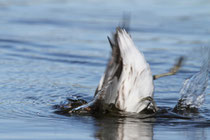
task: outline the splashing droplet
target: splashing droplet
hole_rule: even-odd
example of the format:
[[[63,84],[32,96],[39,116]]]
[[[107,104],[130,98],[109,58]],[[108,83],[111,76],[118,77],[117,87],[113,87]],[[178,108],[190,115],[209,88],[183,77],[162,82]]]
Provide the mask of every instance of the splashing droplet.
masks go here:
[[[173,111],[180,114],[191,113],[196,113],[203,103],[205,98],[205,91],[208,85],[208,80],[209,76],[208,76],[210,68],[210,50],[209,48],[205,48],[206,51],[203,50],[205,49],[201,50],[204,51],[204,57],[202,66],[200,71],[195,74],[185,81],[182,88],[181,87],[180,94],[181,96],[178,102],[174,108]]]

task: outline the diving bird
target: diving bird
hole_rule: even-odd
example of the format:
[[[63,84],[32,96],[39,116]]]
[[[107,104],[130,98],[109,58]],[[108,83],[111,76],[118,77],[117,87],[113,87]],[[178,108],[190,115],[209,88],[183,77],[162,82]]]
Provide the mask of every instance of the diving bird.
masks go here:
[[[144,56],[142,52],[137,49],[131,37],[124,28],[118,27],[110,40],[109,36],[108,38],[112,51],[111,56],[109,60],[104,74],[103,75],[95,92],[94,98],[91,102],[83,104],[83,101],[76,101],[69,104],[66,110],[70,113],[79,112],[93,112],[91,113],[100,112],[114,112],[112,111],[135,113],[156,113],[157,109],[155,102],[153,99],[154,91],[154,87],[153,80],[166,76],[173,75],[178,71],[182,63],[183,59],[181,56],[178,62],[168,73],[164,73],[159,75],[152,75],[151,69]],[[74,107],[79,106],[80,107]]]
[[[109,42],[112,49],[112,54],[107,66],[106,70],[100,81],[100,82],[95,92],[95,96],[93,102],[89,104],[93,109],[98,110],[110,110],[110,107],[125,112],[139,113],[143,111],[148,110],[155,112],[157,109],[155,103],[153,99],[154,86],[153,81],[153,76],[149,65],[145,59],[143,53],[138,50],[132,41],[131,36],[127,33],[125,29],[118,27],[116,30],[116,32],[111,39],[108,37]]]

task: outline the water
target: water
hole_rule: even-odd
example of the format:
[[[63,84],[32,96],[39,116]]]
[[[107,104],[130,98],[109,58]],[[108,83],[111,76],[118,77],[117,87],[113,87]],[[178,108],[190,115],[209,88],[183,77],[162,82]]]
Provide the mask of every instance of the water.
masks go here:
[[[205,52],[203,54],[203,59],[204,59],[202,63],[201,70],[193,75],[184,82],[183,86],[180,91],[180,98],[177,105],[176,106],[175,111],[177,108],[177,111],[181,111],[183,112],[184,110],[193,109],[198,110],[196,109],[200,108],[203,103],[205,99],[205,95],[206,95],[205,91],[208,85],[209,74],[210,66],[210,52],[208,48],[204,48]]]
[[[153,74],[157,74],[167,72],[172,66],[177,58],[182,55],[188,57],[180,71],[177,75],[163,78],[155,81],[155,99],[158,106],[165,108],[173,108],[176,104],[180,96],[179,92],[186,78],[196,73],[200,70],[201,62],[199,54],[199,47],[205,46],[209,47],[210,41],[209,37],[210,31],[209,26],[210,20],[209,1],[205,0],[197,1],[177,1],[171,2],[164,0],[157,1],[151,0],[146,2],[140,1],[117,0],[113,2],[99,1],[89,0],[85,1],[68,1],[48,0],[44,1],[38,0],[34,1],[18,0],[9,1],[5,0],[0,0],[0,7],[0,107],[0,139],[8,140],[15,139],[25,139],[29,140],[42,139],[57,139],[61,140],[70,139],[86,139],[151,139],[159,140],[168,139],[210,139],[210,121],[210,96],[206,95],[204,104],[195,118],[190,120],[171,118],[148,119],[144,120],[133,118],[104,117],[100,118],[87,115],[83,116],[78,115],[66,116],[55,114],[52,106],[64,101],[69,97],[73,98],[76,96],[89,101],[92,99],[96,87],[105,68],[110,51],[110,47],[106,38],[115,28],[121,20],[123,13],[127,12],[131,14],[130,32],[135,43],[144,54],[151,67]],[[209,87],[205,92],[210,93]]]

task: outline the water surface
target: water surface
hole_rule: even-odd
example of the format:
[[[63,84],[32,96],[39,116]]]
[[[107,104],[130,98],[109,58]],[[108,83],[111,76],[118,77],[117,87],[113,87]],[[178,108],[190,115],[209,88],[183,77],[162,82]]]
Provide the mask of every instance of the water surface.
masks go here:
[[[112,2],[104,1],[86,0],[85,2],[80,0],[76,1],[65,0],[61,2],[57,0],[36,1],[16,0],[11,1],[1,0],[0,5],[0,120],[0,139],[8,140],[11,139],[25,139],[29,140],[42,139],[76,140],[109,139],[148,139],[162,140],[170,138],[175,140],[180,139],[193,139],[198,140],[210,139],[210,96],[207,94],[204,104],[200,110],[197,119],[186,120],[169,118],[149,119],[143,120],[135,118],[114,118],[106,117],[98,118],[91,116],[84,116],[74,115],[69,117],[55,114],[52,106],[64,101],[69,97],[74,98],[78,97],[89,101],[92,99],[95,89],[104,70],[111,50],[106,38],[115,28],[120,23],[123,13],[127,12],[131,14],[130,32],[135,43],[144,54],[151,66],[153,74],[157,74],[168,71],[172,66],[177,58],[183,55],[188,57],[185,63],[177,75],[160,79],[155,82],[155,99],[158,106],[165,107],[174,107],[180,96],[179,92],[185,79],[199,71],[201,64],[199,52],[199,48],[203,46],[209,46],[210,42],[209,36],[210,12],[209,10],[210,2],[206,0],[197,1],[195,0],[173,1],[159,0],[161,1],[150,0],[146,2],[140,1],[117,0]],[[209,88],[206,93],[210,93]]]

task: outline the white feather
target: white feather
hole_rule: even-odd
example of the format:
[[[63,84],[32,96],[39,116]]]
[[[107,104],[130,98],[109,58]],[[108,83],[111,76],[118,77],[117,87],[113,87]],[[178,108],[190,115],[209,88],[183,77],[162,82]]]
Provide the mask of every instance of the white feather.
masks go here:
[[[118,29],[116,35],[117,35],[115,45],[119,48],[120,56],[117,56],[114,52],[104,75],[101,79],[100,83],[97,90],[98,96],[95,97],[101,99],[106,104],[114,104],[116,108],[122,111],[129,112],[134,112],[138,113],[147,108],[151,101],[143,99],[149,97],[153,97],[154,86],[153,83],[153,79],[149,64],[146,61],[143,54],[137,49],[128,33],[123,29]],[[121,69],[120,77],[116,77],[116,72],[119,68],[122,65],[122,71]],[[114,57],[121,57],[122,64],[116,63],[115,60],[119,58]],[[112,51],[117,51],[113,49]]]

